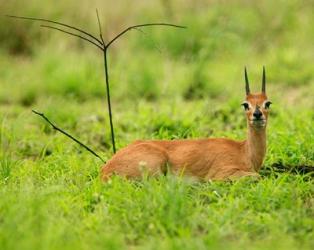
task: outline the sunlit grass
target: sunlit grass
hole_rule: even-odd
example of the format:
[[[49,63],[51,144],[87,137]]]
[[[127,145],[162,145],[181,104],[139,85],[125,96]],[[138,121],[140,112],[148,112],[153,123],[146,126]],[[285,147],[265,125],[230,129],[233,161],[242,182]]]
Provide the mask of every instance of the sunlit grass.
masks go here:
[[[245,179],[233,182],[199,182],[169,175],[156,178],[145,178],[141,181],[130,181],[116,177],[105,183],[100,182],[99,171],[102,163],[67,138],[53,130],[38,117],[31,114],[31,108],[43,112],[55,123],[93,148],[107,160],[111,157],[110,133],[107,113],[102,58],[95,50],[74,39],[42,30],[35,24],[4,19],[1,26],[0,73],[0,249],[229,249],[313,249],[314,243],[313,199],[314,135],[313,26],[313,3],[301,1],[270,1],[250,2],[242,0],[225,3],[218,1],[124,1],[123,5],[95,0],[86,2],[67,1],[57,6],[49,1],[40,7],[34,0],[22,5],[19,1],[10,1],[2,4],[7,13],[51,18],[66,21],[97,33],[95,7],[101,10],[106,38],[110,37],[127,25],[153,21],[168,21],[189,26],[185,31],[149,28],[146,35],[133,31],[115,45],[109,53],[113,114],[118,150],[137,139],[164,139],[226,137],[242,141],[246,136],[246,123],[241,104],[244,97],[243,66],[248,65],[252,91],[260,90],[262,65],[266,65],[268,98],[273,102],[267,130],[267,153],[260,181]],[[304,166],[310,173],[295,173]],[[280,166],[283,173],[275,172]]]

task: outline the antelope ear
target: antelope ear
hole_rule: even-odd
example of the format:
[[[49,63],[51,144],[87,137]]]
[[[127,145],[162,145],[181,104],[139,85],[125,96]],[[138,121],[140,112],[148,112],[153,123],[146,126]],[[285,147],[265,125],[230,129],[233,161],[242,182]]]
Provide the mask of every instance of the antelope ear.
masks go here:
[[[249,80],[248,79],[247,70],[245,66],[244,71],[245,77],[245,81],[246,95],[249,95],[250,93]]]
[[[263,70],[262,83],[262,93],[266,94],[266,77],[265,66],[263,66]]]

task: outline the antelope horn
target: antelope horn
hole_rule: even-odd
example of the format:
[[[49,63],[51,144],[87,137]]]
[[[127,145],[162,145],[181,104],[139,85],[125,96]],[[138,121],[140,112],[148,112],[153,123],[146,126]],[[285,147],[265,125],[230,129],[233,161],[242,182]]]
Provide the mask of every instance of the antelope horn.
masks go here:
[[[246,66],[244,70],[245,76],[246,90],[246,95],[249,95],[250,93],[249,81],[248,78]]]
[[[263,66],[263,70],[262,85],[262,92],[265,93],[266,93],[266,77],[265,66]]]

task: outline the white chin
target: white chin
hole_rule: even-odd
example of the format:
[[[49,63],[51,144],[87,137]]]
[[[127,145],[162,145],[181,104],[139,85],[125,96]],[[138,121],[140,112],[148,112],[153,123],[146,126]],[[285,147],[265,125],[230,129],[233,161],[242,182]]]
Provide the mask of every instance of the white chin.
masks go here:
[[[255,127],[258,128],[262,128],[266,126],[266,122],[264,121],[251,121],[250,124]]]

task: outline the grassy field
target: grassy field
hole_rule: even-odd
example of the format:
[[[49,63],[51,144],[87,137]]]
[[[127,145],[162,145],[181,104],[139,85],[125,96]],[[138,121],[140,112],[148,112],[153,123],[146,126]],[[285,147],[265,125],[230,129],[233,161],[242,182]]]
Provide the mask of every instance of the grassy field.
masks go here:
[[[313,1],[194,1],[190,0],[154,1],[78,1],[70,0],[57,5],[50,0],[41,5],[34,1],[0,1],[0,13],[50,18],[74,24],[97,34],[96,6],[100,12],[106,41],[128,25],[149,22],[170,22],[188,26],[187,31],[164,28],[145,28],[145,34],[133,30],[111,48],[109,58],[114,122],[118,149],[137,139],[159,139],[225,137],[241,140],[246,137],[246,121],[241,105],[245,95],[243,73],[244,64],[248,67],[252,90],[257,91],[261,88],[262,65],[266,65],[268,81],[268,96],[273,103],[269,120],[267,156],[259,180],[244,179],[233,182],[198,182],[173,176],[164,176],[154,179],[145,178],[141,181],[129,181],[116,177],[104,184],[98,179],[101,162],[67,138],[53,130],[38,117],[31,113],[32,108],[43,112],[58,125],[92,147],[107,160],[112,156],[102,60],[97,50],[76,39],[54,31],[42,29],[35,23],[1,17],[0,38],[0,249],[251,249],[314,249],[314,188],[313,181],[314,159],[314,36]]]

